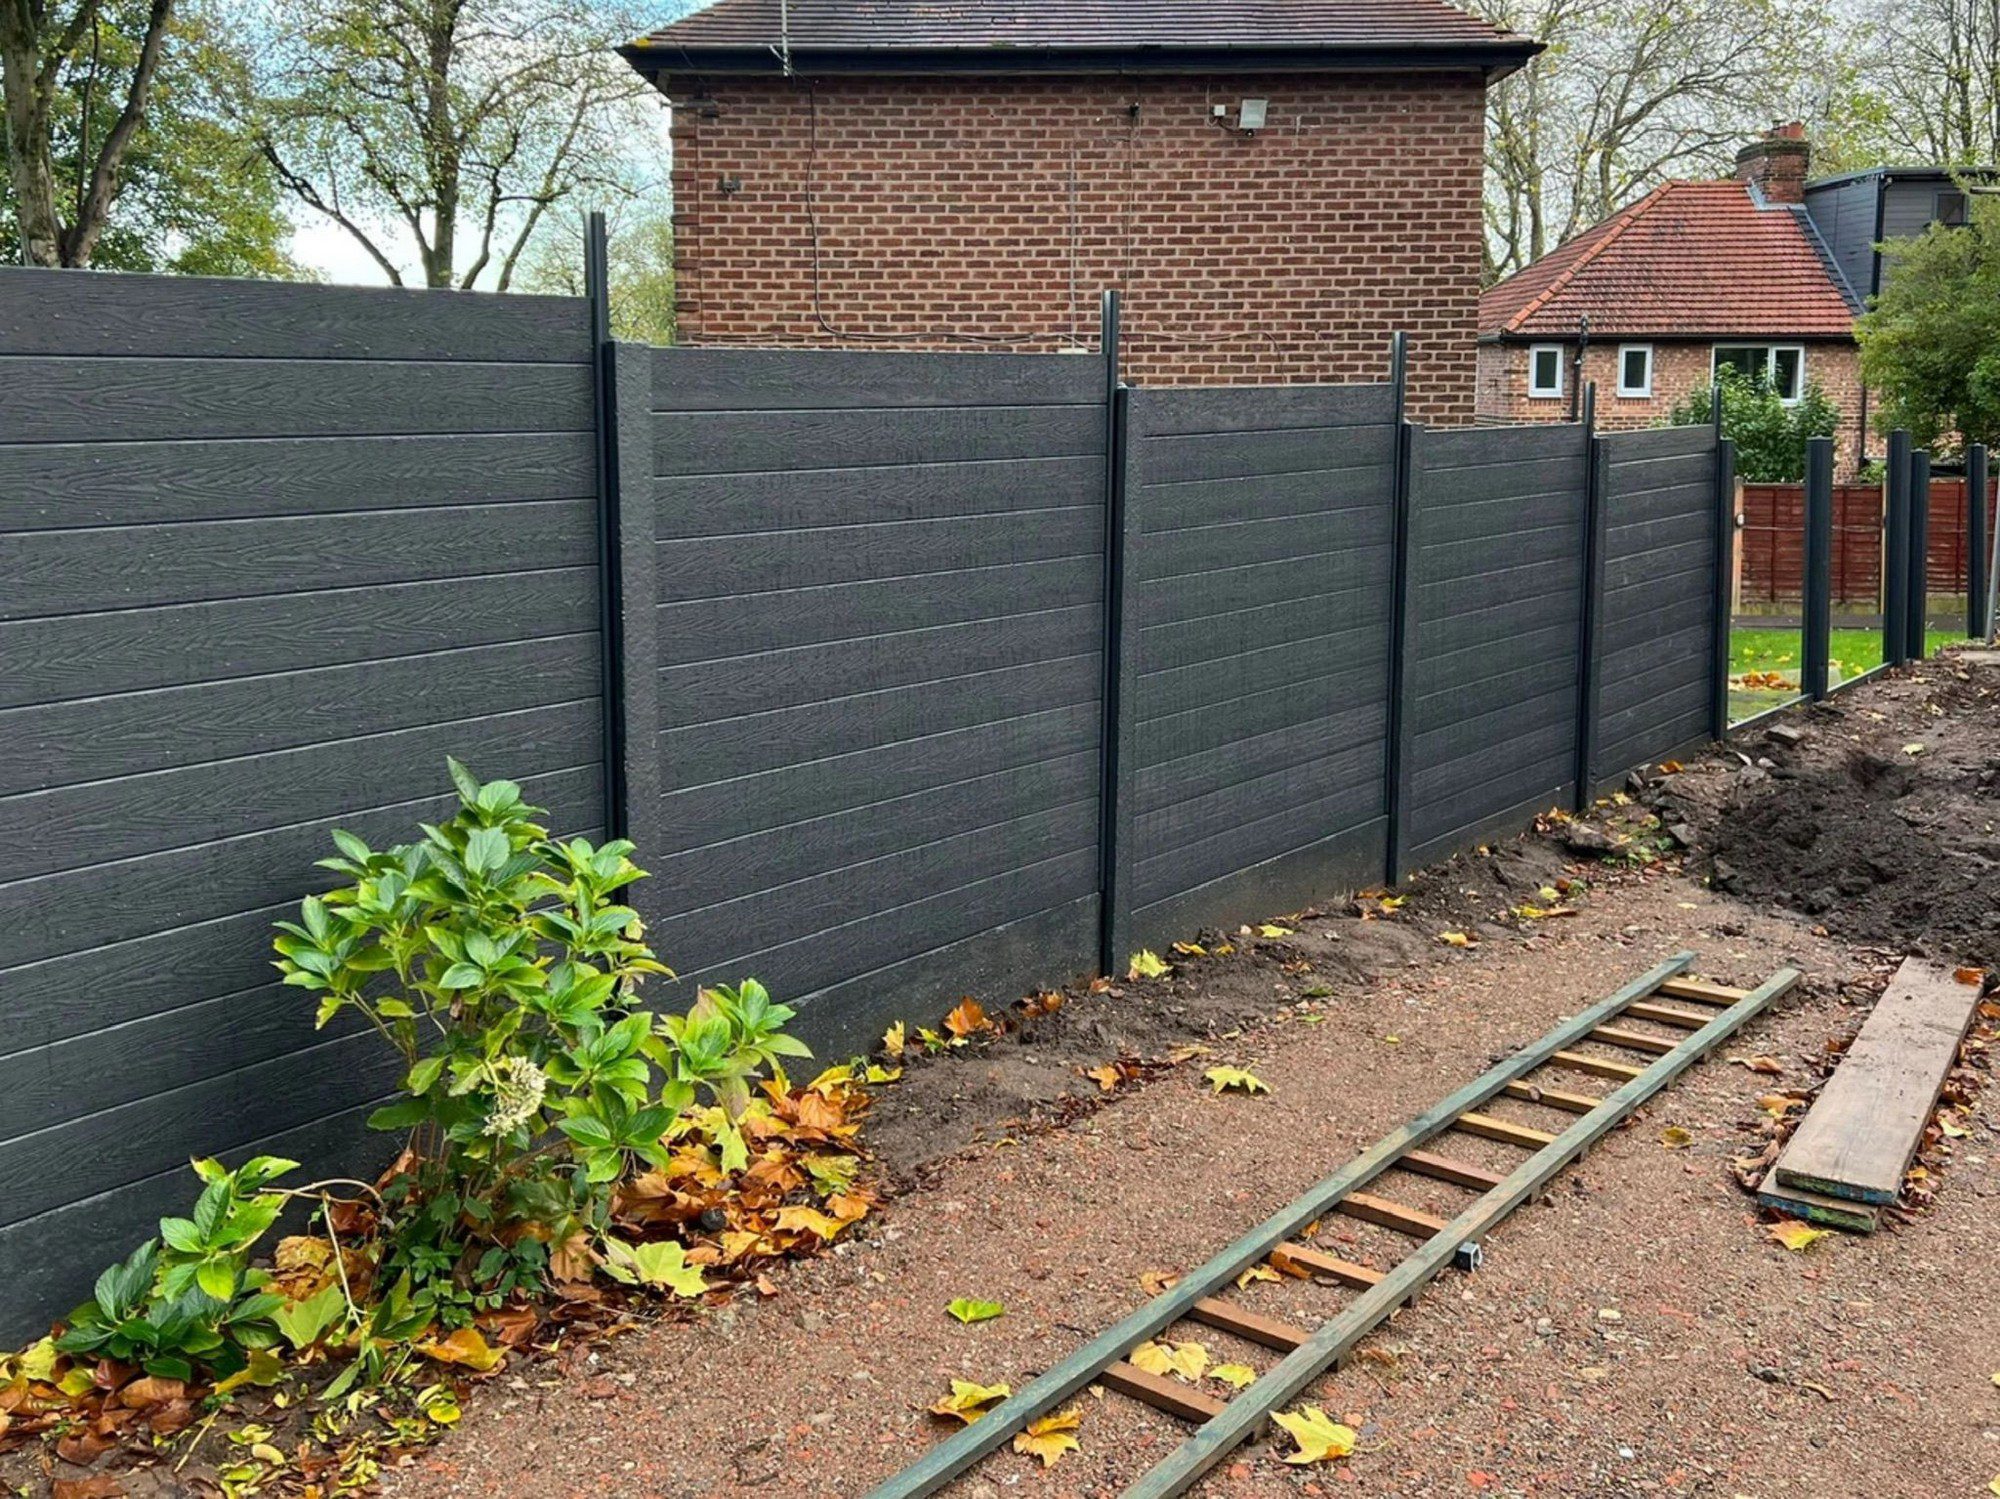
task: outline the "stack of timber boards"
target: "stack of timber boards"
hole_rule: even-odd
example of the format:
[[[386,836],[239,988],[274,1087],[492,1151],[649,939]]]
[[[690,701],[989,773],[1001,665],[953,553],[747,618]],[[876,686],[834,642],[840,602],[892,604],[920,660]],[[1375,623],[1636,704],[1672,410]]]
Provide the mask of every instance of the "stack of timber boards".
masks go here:
[[[1981,981],[1962,982],[1951,971],[1910,958],[1904,961],[1833,1075],[1778,1158],[1758,1197],[1765,1207],[1863,1233],[1877,1227],[1880,1206],[1895,1202],[1943,1083],[1969,1027],[1981,992]]]

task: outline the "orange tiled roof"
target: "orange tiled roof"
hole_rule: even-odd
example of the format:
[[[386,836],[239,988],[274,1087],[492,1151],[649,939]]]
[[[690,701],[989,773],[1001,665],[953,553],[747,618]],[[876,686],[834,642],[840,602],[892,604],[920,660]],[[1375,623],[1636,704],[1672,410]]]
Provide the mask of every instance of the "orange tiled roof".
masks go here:
[[[1696,337],[1741,335],[1841,337],[1851,335],[1855,309],[1802,209],[1760,203],[1740,180],[1667,183],[1485,292],[1480,305],[1481,335],[1572,335],[1585,314],[1594,336]]]

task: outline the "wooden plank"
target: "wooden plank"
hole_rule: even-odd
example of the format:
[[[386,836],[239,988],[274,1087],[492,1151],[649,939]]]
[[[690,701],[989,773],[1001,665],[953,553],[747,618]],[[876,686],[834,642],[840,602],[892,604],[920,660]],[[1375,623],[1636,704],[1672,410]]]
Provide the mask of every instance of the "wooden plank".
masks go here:
[[[1551,1064],[1625,1081],[1629,1081],[1641,1074],[1642,1068],[1585,1053],[1563,1050],[1553,1054]]]
[[[1626,1016],[1689,1030],[1698,1030],[1713,1017],[1672,1006],[1662,1006],[1640,1001],[1633,1004],[1624,1012]]]
[[[1211,1419],[1226,1409],[1226,1403],[1194,1387],[1163,1376],[1149,1374],[1122,1359],[1105,1368],[1098,1377],[1100,1383],[1138,1399],[1168,1414],[1196,1423]]]
[[[1586,1114],[1602,1103],[1602,1096],[1573,1093],[1556,1089],[1540,1087],[1525,1081],[1518,1081],[1509,1084],[1506,1090],[1507,1096],[1577,1114]]]
[[[1292,1242],[1279,1245],[1269,1255],[1270,1263],[1283,1273],[1302,1277],[1323,1276],[1355,1288],[1366,1288],[1380,1282],[1383,1273],[1300,1243]]]
[[[1528,1149],[1537,1150],[1550,1143],[1556,1138],[1554,1134],[1474,1111],[1462,1114],[1453,1127],[1463,1132]]]
[[[1592,1031],[1589,1039],[1608,1045],[1655,1055],[1664,1055],[1672,1051],[1679,1043],[1675,1039],[1658,1037],[1650,1034],[1612,1026],[1600,1026]]]
[[[1791,1217],[1852,1232],[1871,1233],[1879,1227],[1881,1209],[1877,1206],[1834,1197],[1800,1188],[1781,1185],[1776,1181],[1775,1173],[1767,1173],[1764,1184],[1758,1188],[1757,1197],[1760,1205]]]
[[[1442,1231],[1448,1226],[1446,1221],[1433,1215],[1369,1193],[1355,1191],[1338,1203],[1337,1212],[1414,1238],[1427,1239]]]
[[[1290,1324],[1237,1307],[1220,1298],[1207,1297],[1195,1303],[1188,1311],[1189,1318],[1267,1347],[1288,1351],[1304,1343],[1310,1334]]]
[[[124,441],[180,439],[570,431],[591,426],[591,371],[584,365],[152,358],[118,359],[21,358],[8,361],[8,438],[21,442],[84,442],[112,433]]]
[[[1951,970],[1908,957],[1900,968],[1779,1158],[1774,1172],[1778,1183],[1865,1203],[1893,1204],[1975,1011],[1981,985],[1960,982]]]
[[[1660,983],[1656,992],[1661,995],[1724,1006],[1736,1004],[1748,992],[1693,978],[1677,977]]]
[[[246,279],[97,272],[81,277],[35,268],[7,268],[0,284],[0,355],[143,356],[322,359],[477,360],[584,363],[589,357],[588,309],[584,298],[289,283]]]
[[[1476,1191],[1488,1191],[1504,1180],[1500,1174],[1454,1158],[1423,1150],[1411,1150],[1403,1155],[1397,1164],[1400,1169],[1422,1174]]]

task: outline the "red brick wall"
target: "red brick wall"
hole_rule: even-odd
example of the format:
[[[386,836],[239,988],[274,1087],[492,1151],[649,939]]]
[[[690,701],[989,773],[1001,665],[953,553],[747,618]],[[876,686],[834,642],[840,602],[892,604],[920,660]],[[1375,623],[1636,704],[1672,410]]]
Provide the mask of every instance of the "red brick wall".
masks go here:
[[[1382,378],[1392,330],[1410,333],[1412,414],[1445,425],[1471,421],[1481,234],[1482,85],[1474,74],[1360,77],[1087,78],[1046,80],[719,80],[676,87],[673,125],[680,334],[687,343],[958,348],[983,338],[1028,351],[1094,346],[1100,289],[1122,288],[1127,378],[1150,384],[1249,381],[1346,381]],[[1215,121],[1211,105],[1268,98],[1269,125],[1250,138]]]
[[[1583,378],[1597,382],[1597,418],[1600,429],[1644,428],[1668,422],[1674,407],[1693,391],[1712,382],[1712,348],[1719,340],[1676,342],[1640,339],[1620,340],[1607,336],[1603,342],[1593,342],[1586,351]],[[1528,344],[1487,342],[1479,345],[1477,413],[1481,421],[1524,423],[1566,420],[1570,409],[1567,384],[1561,400],[1531,399],[1527,394]],[[1835,438],[1835,478],[1845,480],[1857,472],[1860,447],[1860,385],[1858,351],[1852,342],[1745,339],[1749,342],[1804,342],[1806,380],[1819,385],[1842,414]],[[1651,399],[1618,397],[1617,361],[1620,342],[1649,342],[1655,351]],[[1565,352],[1565,363],[1573,356],[1573,348]]]

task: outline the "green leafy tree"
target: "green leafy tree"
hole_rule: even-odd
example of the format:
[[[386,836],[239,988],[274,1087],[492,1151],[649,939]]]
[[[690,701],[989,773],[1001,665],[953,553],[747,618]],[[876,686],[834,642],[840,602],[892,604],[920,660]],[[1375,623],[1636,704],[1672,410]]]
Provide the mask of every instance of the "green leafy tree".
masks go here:
[[[657,197],[637,197],[615,207],[609,215],[608,248],[612,332],[621,339],[658,345],[672,344],[675,334],[674,234],[670,215]],[[551,226],[529,254],[516,285],[523,291],[575,296],[584,294],[584,246],[581,214]]]
[[[1749,482],[1798,482],[1804,478],[1807,439],[1832,436],[1837,430],[1841,413],[1818,385],[1809,382],[1798,400],[1787,405],[1762,373],[1749,378],[1733,368],[1724,368],[1719,378],[1723,411],[1723,434],[1736,444],[1736,475]],[[1712,391],[1703,387],[1682,400],[1672,411],[1670,425],[1706,424],[1713,419]]]
[[[1875,423],[1880,431],[1908,428],[1918,446],[1949,453],[1968,441],[2000,443],[2000,200],[1981,194],[1972,196],[1969,227],[1932,226],[1918,237],[1884,244],[1890,270],[1876,305],[1857,322],[1863,380],[1877,395]]]
[[[295,275],[284,251],[290,231],[275,178],[235,119],[250,88],[250,64],[239,28],[216,5],[196,0],[82,0],[45,5],[11,0],[0,8],[0,60],[7,102],[5,212],[0,215],[0,257],[33,264],[226,275]]]

